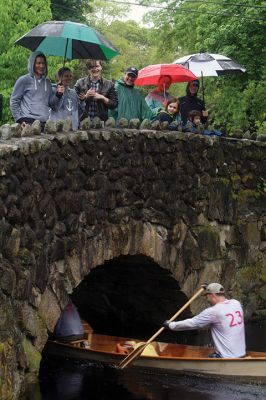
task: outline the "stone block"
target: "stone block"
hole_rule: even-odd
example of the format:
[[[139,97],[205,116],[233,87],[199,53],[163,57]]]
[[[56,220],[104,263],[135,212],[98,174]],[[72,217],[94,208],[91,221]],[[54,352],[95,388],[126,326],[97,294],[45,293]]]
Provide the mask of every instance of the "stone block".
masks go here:
[[[39,120],[35,120],[31,126],[31,134],[34,135],[40,135],[41,133],[41,122]]]
[[[113,117],[109,117],[105,122],[104,126],[107,128],[115,128],[116,124],[115,119]]]
[[[11,139],[12,135],[10,124],[4,124],[6,125],[2,125],[0,128],[1,139],[3,140],[7,140]]]
[[[55,331],[54,330],[55,325],[61,313],[61,309],[59,304],[57,298],[53,292],[47,287],[44,293],[42,294],[39,309],[40,314],[45,322],[47,328],[51,332]],[[65,306],[66,304],[62,305]]]
[[[62,132],[64,128],[64,120],[61,119],[61,120],[56,121],[56,126],[57,132]]]
[[[256,249],[259,245],[261,241],[261,234],[259,229],[258,228],[258,222],[256,221],[252,222],[249,222],[243,225],[242,226],[242,232],[244,241],[249,244],[250,247],[255,247]]]
[[[17,138],[21,137],[21,127],[19,123],[15,123],[10,126],[11,132],[12,137]]]
[[[80,122],[80,130],[88,131],[91,127],[92,126],[91,121],[88,117],[84,119]]]
[[[151,124],[151,129],[154,130],[160,130],[160,123],[157,119],[155,122],[154,120]]]
[[[131,128],[135,129],[139,129],[140,125],[140,120],[137,118],[132,118],[129,122],[128,128],[129,126],[130,130]]]
[[[64,119],[63,127],[63,131],[65,132],[69,132],[73,130],[72,124],[72,120],[71,117],[66,117],[68,118]]]
[[[145,119],[141,122],[140,126],[140,130],[146,130],[151,129],[151,121],[149,119]]]
[[[104,123],[100,118],[96,116],[96,118],[95,116],[92,120],[92,126],[94,129],[98,129],[103,127]]]
[[[49,119],[46,122],[44,130],[44,133],[49,134],[56,134],[57,132],[57,127],[56,122]]]
[[[28,137],[32,135],[31,127],[32,126],[28,124],[22,129],[21,133],[21,137]]]
[[[128,128],[129,124],[128,120],[126,118],[122,118],[117,121],[117,126],[120,128]]]
[[[20,247],[21,235],[20,231],[15,228],[13,228],[11,232],[10,236],[8,240],[6,249],[8,253],[11,258],[17,257]]]

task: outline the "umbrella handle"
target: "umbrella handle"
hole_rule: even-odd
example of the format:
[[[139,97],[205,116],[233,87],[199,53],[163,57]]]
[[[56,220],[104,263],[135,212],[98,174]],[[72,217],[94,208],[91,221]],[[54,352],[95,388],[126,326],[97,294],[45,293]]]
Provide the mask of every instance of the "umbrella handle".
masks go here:
[[[201,71],[201,75],[202,85],[202,92],[203,102],[205,102],[205,98],[204,100],[205,97],[204,94],[205,96],[204,90],[203,75],[203,71]]]
[[[67,52],[68,44],[69,39],[67,38],[65,50],[64,60],[63,63],[63,67],[65,67],[66,56]]]

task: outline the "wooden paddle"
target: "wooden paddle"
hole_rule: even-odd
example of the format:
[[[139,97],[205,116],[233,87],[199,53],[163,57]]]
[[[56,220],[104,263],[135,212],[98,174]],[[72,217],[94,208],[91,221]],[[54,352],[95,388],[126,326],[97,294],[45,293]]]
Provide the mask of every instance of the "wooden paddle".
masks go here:
[[[140,355],[147,345],[151,343],[165,328],[161,327],[151,338],[144,343],[140,345],[136,348],[128,355],[125,358],[118,366],[119,369],[123,369],[127,366],[135,359]],[[207,285],[202,285],[201,289],[196,292],[192,298],[172,316],[173,317],[169,320],[170,322],[177,318],[197,297],[205,290],[206,286]]]

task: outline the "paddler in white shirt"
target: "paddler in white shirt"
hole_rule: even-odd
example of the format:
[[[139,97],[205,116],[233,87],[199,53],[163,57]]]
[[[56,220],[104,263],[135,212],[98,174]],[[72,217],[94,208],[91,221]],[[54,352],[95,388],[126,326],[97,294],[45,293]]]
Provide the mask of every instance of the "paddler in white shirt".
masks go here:
[[[163,327],[176,331],[181,331],[199,329],[208,326],[210,326],[212,338],[214,343],[215,351],[208,356],[210,358],[239,358],[245,356],[246,351],[245,336],[244,319],[243,310],[240,302],[234,299],[227,299],[225,296],[225,291],[223,286],[218,283],[210,283],[206,288],[205,296],[207,301],[211,306],[192,318],[176,322],[171,322],[167,320],[163,323]]]

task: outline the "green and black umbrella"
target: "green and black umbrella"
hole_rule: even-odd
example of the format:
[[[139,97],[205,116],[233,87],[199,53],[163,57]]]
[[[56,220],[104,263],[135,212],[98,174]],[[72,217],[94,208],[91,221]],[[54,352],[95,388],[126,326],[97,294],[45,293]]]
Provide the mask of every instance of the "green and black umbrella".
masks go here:
[[[87,25],[68,21],[48,21],[37,26],[17,40],[16,43],[33,51],[40,51],[45,54],[64,57],[64,64],[66,59],[87,59],[108,60],[117,55],[118,55],[118,50],[101,34]]]

